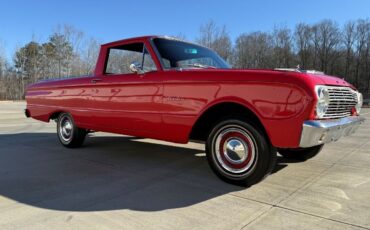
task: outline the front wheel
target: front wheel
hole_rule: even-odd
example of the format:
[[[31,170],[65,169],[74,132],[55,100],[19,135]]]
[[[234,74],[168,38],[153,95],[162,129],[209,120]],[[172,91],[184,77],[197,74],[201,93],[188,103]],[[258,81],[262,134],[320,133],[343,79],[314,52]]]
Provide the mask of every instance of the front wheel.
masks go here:
[[[84,129],[79,128],[76,126],[72,117],[69,113],[61,113],[58,118],[57,121],[57,132],[59,140],[63,146],[70,148],[73,148],[80,147],[83,143],[87,133],[88,132]]]
[[[211,132],[207,140],[206,146],[207,158],[212,170],[222,179],[228,182],[239,185],[250,186],[260,181],[272,171],[276,163],[276,153],[271,146],[262,132],[254,126],[246,122],[235,119],[229,119],[221,122],[216,125]]]
[[[315,146],[306,148],[286,149],[279,149],[278,151],[284,158],[297,160],[300,161],[304,161],[314,157],[321,151],[324,145],[317,145],[319,146]]]

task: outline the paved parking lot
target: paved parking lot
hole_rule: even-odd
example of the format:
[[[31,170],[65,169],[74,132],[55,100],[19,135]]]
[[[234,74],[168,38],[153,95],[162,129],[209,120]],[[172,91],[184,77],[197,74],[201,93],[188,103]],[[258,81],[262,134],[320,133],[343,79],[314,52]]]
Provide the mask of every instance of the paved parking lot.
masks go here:
[[[211,171],[207,164],[203,146],[199,144],[178,145],[165,142],[100,133],[91,134],[83,148],[73,150],[62,147],[57,140],[54,122],[47,124],[23,117],[24,103],[0,102],[0,229],[118,229],[296,229],[370,229],[370,109],[363,110],[368,120],[355,135],[325,146],[321,154],[313,159],[299,163],[280,158],[273,174],[262,182],[247,189],[227,184],[219,180]]]

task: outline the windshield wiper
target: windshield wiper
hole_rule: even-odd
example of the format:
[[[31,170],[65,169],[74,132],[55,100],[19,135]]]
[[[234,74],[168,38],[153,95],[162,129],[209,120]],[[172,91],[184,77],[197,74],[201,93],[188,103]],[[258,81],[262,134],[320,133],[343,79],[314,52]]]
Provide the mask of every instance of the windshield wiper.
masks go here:
[[[191,63],[187,64],[182,64],[182,66],[177,68],[182,68],[186,66],[187,67],[203,68],[209,68],[216,69],[216,68],[215,66],[205,65],[198,63]]]

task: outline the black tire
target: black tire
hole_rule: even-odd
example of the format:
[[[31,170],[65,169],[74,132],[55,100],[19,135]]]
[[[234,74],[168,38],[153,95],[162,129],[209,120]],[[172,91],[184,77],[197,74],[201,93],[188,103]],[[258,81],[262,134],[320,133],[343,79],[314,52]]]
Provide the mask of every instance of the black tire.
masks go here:
[[[206,143],[206,150],[208,162],[215,174],[225,181],[234,184],[245,186],[250,186],[264,179],[275,168],[277,156],[276,151],[270,144],[262,132],[253,125],[238,119],[227,119],[218,123],[211,131]]]
[[[317,145],[319,146],[315,146],[307,148],[286,149],[278,149],[279,154],[283,156],[284,158],[291,159],[299,161],[305,161],[316,156],[322,149],[324,145]]]
[[[72,116],[68,113],[61,113],[58,118],[57,121],[57,132],[58,138],[62,145],[69,148],[75,148],[80,147],[83,143],[88,132],[84,129],[79,128],[76,126]]]

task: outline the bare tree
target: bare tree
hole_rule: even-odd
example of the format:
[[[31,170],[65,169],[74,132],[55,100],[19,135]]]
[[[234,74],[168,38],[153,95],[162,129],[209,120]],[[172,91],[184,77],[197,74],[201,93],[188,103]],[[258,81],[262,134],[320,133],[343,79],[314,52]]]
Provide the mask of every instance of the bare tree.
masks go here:
[[[272,34],[273,49],[273,53],[274,67],[290,67],[293,65],[292,42],[292,35],[290,29],[289,29],[285,27],[279,28],[275,27]]]
[[[214,41],[216,37],[218,32],[218,28],[214,21],[212,20],[211,20],[206,23],[200,26],[200,36],[197,40],[198,43],[204,46],[211,48]]]
[[[362,65],[367,62],[366,59],[367,54],[367,49],[366,44],[367,46],[367,40],[369,36],[370,30],[370,22],[367,20],[362,20],[362,19],[357,21],[356,30],[355,51],[355,57],[356,61],[355,62],[355,78],[354,82],[357,87],[360,87],[360,75],[363,71],[361,69],[361,65]]]
[[[352,64],[353,60],[353,47],[356,37],[356,26],[355,22],[351,21],[349,21],[344,25],[343,32],[342,31],[343,37],[342,41],[344,44],[346,53],[345,60],[345,68],[344,77],[347,78],[348,78]]]
[[[84,40],[85,34],[84,36],[84,32],[78,29],[73,26],[64,24],[66,25],[63,25],[63,29],[62,33],[71,46],[72,48],[72,55],[70,56],[72,63],[78,63],[80,58],[80,54],[83,52],[82,48]],[[72,68],[75,66],[71,65],[71,69],[70,67],[68,74],[67,72],[67,76],[80,75],[81,75],[81,68]]]
[[[2,41],[0,39],[0,79],[5,76],[5,66],[6,60],[5,53],[5,49]]]
[[[340,42],[339,30],[337,24],[334,22],[330,20],[324,20],[314,26],[315,30],[315,36],[316,34],[315,42],[318,49],[317,51],[320,64],[320,70],[325,71],[323,72],[328,72],[328,67],[334,56],[335,50]]]
[[[271,36],[267,33],[258,32],[254,32],[249,34],[243,34],[238,37],[236,41],[235,54],[235,61],[234,66],[238,68],[271,68],[275,67],[271,64],[272,51],[271,40],[272,40]]]
[[[181,33],[175,34],[177,35],[172,35],[172,37],[173,37],[180,40],[184,41],[188,40],[187,39],[186,35],[180,32]]]
[[[86,74],[88,75],[93,74],[93,73],[95,66],[99,53],[100,47],[99,43],[96,39],[92,38],[89,38],[85,43],[81,53],[82,63],[82,73],[80,74]]]
[[[297,53],[299,58],[299,64],[301,68],[305,69],[309,67],[310,65],[310,59],[312,55],[312,42],[311,44],[312,36],[312,31],[310,26],[306,24],[302,23],[301,23],[296,26],[295,33],[295,40],[297,49]]]
[[[5,97],[6,91],[5,81],[4,79],[6,75],[5,70],[6,61],[5,54],[5,50],[1,40],[0,41],[0,100]]]
[[[312,27],[311,25],[311,37],[312,49],[311,54],[312,52],[312,58],[311,63],[312,69],[321,70],[322,70],[319,59],[320,53],[319,55],[321,37],[319,31],[319,30],[317,25],[313,25]]]
[[[202,45],[210,48],[216,51],[220,56],[226,60],[228,60],[231,58],[232,50],[232,46],[231,39],[227,30],[226,26],[218,27],[215,23],[215,22],[211,20],[205,24],[200,26],[200,36],[197,40],[198,43]]]
[[[367,46],[366,50],[365,63],[365,69],[364,71],[365,75],[365,79],[367,76],[367,87],[366,89],[369,96],[370,96],[370,64],[370,33],[368,33],[366,46]]]

